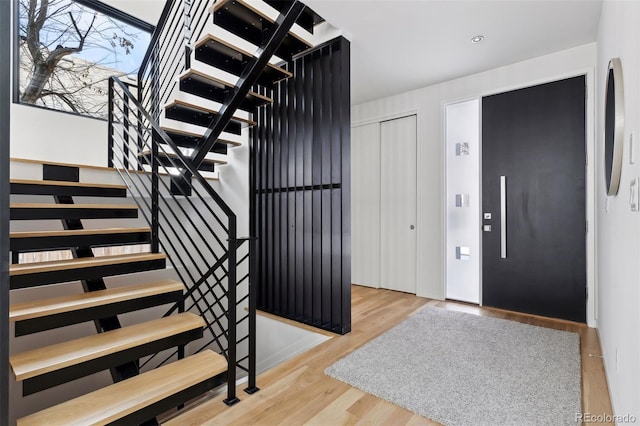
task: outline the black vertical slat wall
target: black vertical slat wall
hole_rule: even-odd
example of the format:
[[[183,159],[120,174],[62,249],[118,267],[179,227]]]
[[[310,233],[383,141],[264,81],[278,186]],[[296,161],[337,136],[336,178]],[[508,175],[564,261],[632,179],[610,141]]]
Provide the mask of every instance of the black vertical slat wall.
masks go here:
[[[279,83],[265,93],[274,99],[274,104],[256,112],[258,127],[252,132],[253,220],[253,235],[257,236],[258,292],[257,304],[258,309],[341,334],[348,333],[351,328],[351,303],[350,184],[350,46],[346,39],[339,37],[297,57],[286,66],[295,76]]]

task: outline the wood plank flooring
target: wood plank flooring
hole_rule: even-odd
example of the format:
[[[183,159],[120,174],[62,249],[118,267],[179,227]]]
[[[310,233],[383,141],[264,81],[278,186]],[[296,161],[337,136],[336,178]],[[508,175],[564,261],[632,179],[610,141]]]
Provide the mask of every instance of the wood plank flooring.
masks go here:
[[[437,425],[438,423],[414,414],[395,405],[347,385],[324,374],[326,368],[364,344],[396,325],[421,306],[428,305],[475,314],[507,319],[540,326],[580,333],[583,381],[583,411],[595,414],[612,414],[611,405],[601,355],[597,331],[578,324],[452,302],[445,302],[426,299],[403,293],[387,290],[352,286],[352,332],[344,336],[337,336],[294,358],[260,375],[256,382],[261,391],[250,396],[242,392],[243,385],[237,389],[242,402],[232,407],[227,407],[222,401],[225,395],[201,399],[191,409],[163,423],[167,425],[336,425],[367,424],[372,425]]]

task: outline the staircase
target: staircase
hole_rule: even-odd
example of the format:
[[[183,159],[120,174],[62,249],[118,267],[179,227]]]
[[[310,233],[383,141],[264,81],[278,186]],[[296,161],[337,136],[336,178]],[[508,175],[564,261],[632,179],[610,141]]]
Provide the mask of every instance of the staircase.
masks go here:
[[[279,64],[312,47],[311,43],[290,30],[295,22],[308,33],[323,19],[297,1],[266,1],[260,8],[245,0],[196,1],[168,0],[140,71],[137,88],[113,77],[110,81],[108,166],[119,173],[125,185],[82,183],[65,173],[39,181],[11,180],[11,197],[29,196],[29,202],[11,203],[11,221],[42,221],[44,230],[11,232],[11,249],[14,261],[10,270],[11,291],[80,280],[84,292],[14,304],[10,308],[10,319],[18,337],[93,320],[97,333],[11,355],[10,364],[16,380],[21,382],[25,396],[104,370],[110,371],[114,384],[20,419],[17,424],[156,424],[156,417],[226,382],[228,406],[236,403],[236,378],[244,372],[249,376],[247,393],[255,393],[255,289],[252,285],[254,239],[237,237],[236,215],[212,187],[207,178],[218,177],[219,168],[229,163],[229,150],[242,144],[247,135],[242,130],[256,124],[251,115],[274,101],[267,94],[275,83],[294,75]],[[180,280],[158,280],[109,289],[103,278],[163,269],[171,265]],[[17,263],[17,253],[71,249],[73,259],[33,263]],[[165,316],[122,327],[118,315],[167,304]],[[149,226],[84,229],[84,219],[124,220],[142,217]],[[149,244],[148,252],[94,257],[94,248],[127,246]],[[51,221],[61,221],[63,230],[45,228]],[[75,203],[77,197],[91,197],[93,203]],[[213,22],[220,31],[209,31],[206,22]],[[114,203],[118,198],[136,202]],[[38,196],[43,202],[30,202]]]
[[[166,268],[166,255],[161,253],[138,253],[94,257],[91,248],[146,244],[152,240],[150,228],[131,227],[96,229],[83,229],[81,219],[114,219],[137,218],[138,208],[131,204],[114,204],[112,200],[128,196],[126,186],[47,180],[35,181],[11,179],[11,196],[29,196],[40,200],[36,203],[11,203],[11,221],[26,221],[61,220],[64,230],[46,230],[13,232],[9,235],[12,253],[63,250],[73,250],[73,259],[32,263],[12,264],[10,268],[10,287],[12,291],[73,281],[81,281],[86,292],[11,304],[9,316],[18,337],[93,320],[99,333],[35,348],[10,356],[10,365],[16,380],[21,382],[25,396],[107,369],[111,370],[115,384],[20,419],[18,425],[69,424],[141,423],[200,394],[219,383],[228,366],[224,357],[209,351],[181,359],[160,368],[139,374],[138,359],[173,347],[182,346],[201,337],[206,324],[202,318],[188,311],[124,327],[120,325],[117,315],[156,306],[181,302],[185,288],[182,283],[171,280],[156,281],[110,289],[106,288],[103,277],[128,274]],[[73,197],[90,197],[107,201],[97,204],[73,204]]]
[[[249,117],[259,108],[272,104],[274,99],[253,90],[254,84],[270,90],[277,81],[293,77],[292,73],[271,62],[291,59],[295,55],[313,47],[310,42],[288,30],[269,44],[269,36],[276,30],[289,28],[295,21],[312,34],[314,25],[323,20],[309,8],[292,9],[290,22],[285,23],[282,13],[287,13],[294,1],[266,1],[267,7],[257,8],[256,3],[242,0],[216,0],[210,7],[201,9],[202,16],[195,15],[200,9],[200,4],[182,10],[184,25],[190,27],[185,37],[188,45],[184,62],[184,68],[174,80],[169,76],[158,76],[160,99],[152,99],[150,92],[156,88],[153,84],[141,85],[139,101],[161,124],[161,128],[186,157],[191,157],[199,171],[214,172],[218,166],[227,164],[226,155],[231,147],[240,145],[242,129],[258,124]],[[162,63],[161,54],[149,56],[149,61],[143,64],[139,76],[141,82],[149,81],[153,74],[150,70]],[[166,156],[176,156],[172,148],[158,154],[158,161],[171,168],[175,164],[167,161]],[[150,163],[150,152],[140,153],[148,170]],[[173,12],[177,17],[174,22],[179,23],[180,10],[167,6],[168,14]],[[190,24],[210,21],[211,17],[215,27]],[[179,24],[165,30],[180,30]],[[217,34],[205,31],[213,28]],[[258,57],[251,53],[261,51]]]

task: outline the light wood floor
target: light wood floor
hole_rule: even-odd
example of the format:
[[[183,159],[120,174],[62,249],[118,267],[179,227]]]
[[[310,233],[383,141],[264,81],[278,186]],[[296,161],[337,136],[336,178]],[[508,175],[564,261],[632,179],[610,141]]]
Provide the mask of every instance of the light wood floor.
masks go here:
[[[305,424],[318,425],[366,424],[373,425],[434,425],[438,424],[327,376],[323,373],[326,368],[367,342],[396,325],[424,304],[481,315],[502,318],[545,327],[575,332],[581,335],[583,411],[595,414],[612,414],[611,405],[602,361],[599,341],[596,330],[577,324],[457,303],[431,300],[393,291],[352,286],[352,332],[344,336],[337,336],[259,376],[256,382],[261,391],[250,396],[237,389],[242,402],[230,408],[222,402],[223,396],[199,402],[197,406],[167,422],[171,425],[285,425],[289,426]]]

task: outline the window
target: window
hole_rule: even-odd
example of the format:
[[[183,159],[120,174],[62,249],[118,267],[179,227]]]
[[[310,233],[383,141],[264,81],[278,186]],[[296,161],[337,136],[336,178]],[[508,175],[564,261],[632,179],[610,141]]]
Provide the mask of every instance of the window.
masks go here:
[[[111,75],[124,76],[136,74],[148,47],[153,27],[146,23],[104,4],[94,0],[17,0],[18,27],[17,48],[18,63],[15,102],[105,119],[108,113],[108,80]]]

